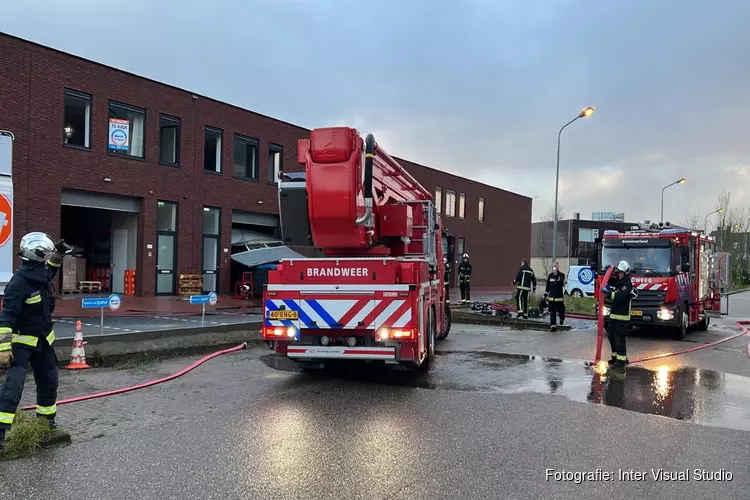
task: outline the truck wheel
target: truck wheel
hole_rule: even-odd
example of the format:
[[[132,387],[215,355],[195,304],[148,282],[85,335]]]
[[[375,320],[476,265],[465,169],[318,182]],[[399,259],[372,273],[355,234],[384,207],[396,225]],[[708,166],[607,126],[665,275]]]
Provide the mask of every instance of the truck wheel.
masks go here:
[[[707,331],[710,325],[710,319],[709,317],[704,315],[701,321],[699,322],[697,326],[700,331]]]
[[[424,372],[428,372],[430,369],[434,355],[434,351],[436,331],[436,326],[434,309],[432,307],[429,312],[427,334],[427,351],[424,359],[419,366],[419,371]]]
[[[680,325],[676,328],[674,330],[673,336],[675,340],[684,340],[687,334],[689,319],[687,311],[684,309],[680,311]]]
[[[446,303],[444,321],[444,330],[441,336],[437,337],[437,340],[442,340],[446,339],[450,332],[452,321],[452,314],[450,309]]]
[[[582,291],[578,289],[574,289],[571,294],[571,296],[578,298],[582,298],[583,296],[583,295]]]

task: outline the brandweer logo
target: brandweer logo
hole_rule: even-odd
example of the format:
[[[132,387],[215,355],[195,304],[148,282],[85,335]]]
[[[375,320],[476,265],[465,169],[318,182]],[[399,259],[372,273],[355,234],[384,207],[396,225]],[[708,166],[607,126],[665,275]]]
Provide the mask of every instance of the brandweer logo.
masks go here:
[[[360,267],[352,267],[346,268],[337,267],[333,268],[308,268],[306,273],[307,277],[368,277],[368,269]]]

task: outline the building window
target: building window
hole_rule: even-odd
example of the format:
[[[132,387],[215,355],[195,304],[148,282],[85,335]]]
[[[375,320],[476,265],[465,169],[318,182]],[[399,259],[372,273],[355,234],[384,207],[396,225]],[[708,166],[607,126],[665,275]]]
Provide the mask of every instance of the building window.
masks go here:
[[[203,207],[203,240],[202,263],[203,287],[203,292],[218,292],[219,250],[220,226],[220,209],[211,207]]]
[[[590,228],[579,228],[579,233],[578,235],[579,243],[583,243],[588,242],[593,243],[595,240],[595,236],[594,231],[599,232],[595,230]]]
[[[112,154],[126,156],[134,158],[143,159],[145,150],[144,146],[145,124],[145,110],[133,107],[127,105],[110,102],[109,107],[108,152]]]
[[[160,163],[174,166],[179,165],[180,143],[180,119],[164,115],[160,115]]]
[[[71,90],[65,90],[64,101],[63,144],[71,146],[76,146],[86,148],[90,148],[91,110],[92,100],[91,95]]]
[[[436,213],[441,214],[442,212],[442,188],[438,187],[435,191],[435,203]]]
[[[465,252],[465,239],[463,238],[458,238],[457,249],[457,260],[460,262],[463,257],[463,255]]]
[[[222,140],[223,130],[207,127],[206,126],[205,133],[204,164],[204,171],[217,173],[221,173]]]
[[[485,214],[485,199],[481,197],[480,196],[478,203],[478,218],[479,222],[484,222]]]
[[[283,170],[283,148],[278,145],[272,144],[269,145],[268,156],[269,178],[269,182],[273,184],[277,183],[279,179],[279,175]]]
[[[447,190],[445,194],[445,215],[451,217],[455,217],[456,213],[456,195],[455,191]]]
[[[465,193],[460,193],[459,196],[459,218],[464,219],[465,219],[466,197]]]
[[[258,162],[258,140],[234,134],[234,151],[233,156],[234,172],[234,176],[242,178],[257,180],[258,176],[257,166]]]

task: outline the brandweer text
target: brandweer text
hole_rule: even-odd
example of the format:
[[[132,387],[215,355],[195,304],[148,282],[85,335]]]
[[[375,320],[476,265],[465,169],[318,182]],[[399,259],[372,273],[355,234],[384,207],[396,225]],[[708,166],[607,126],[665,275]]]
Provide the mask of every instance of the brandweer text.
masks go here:
[[[306,273],[308,277],[368,277],[368,268],[341,268],[337,267],[335,268],[308,268]]]

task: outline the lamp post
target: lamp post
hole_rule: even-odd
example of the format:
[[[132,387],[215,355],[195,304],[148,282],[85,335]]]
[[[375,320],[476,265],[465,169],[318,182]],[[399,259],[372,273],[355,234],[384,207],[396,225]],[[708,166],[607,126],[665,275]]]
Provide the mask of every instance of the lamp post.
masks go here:
[[[671,183],[663,187],[661,194],[661,208],[660,223],[663,224],[664,220],[664,214],[663,216],[664,208],[664,192],[667,188],[677,184],[682,184],[686,182],[686,178],[682,178],[677,181]]]
[[[553,237],[552,262],[555,262],[557,258],[556,250],[557,244],[558,212],[558,196],[559,182],[560,160],[560,147],[562,131],[568,126],[580,118],[586,118],[591,116],[594,112],[594,108],[590,106],[583,110],[574,118],[562,126],[558,134],[557,149],[556,177],[555,190],[554,216],[553,229]]]
[[[724,213],[724,208],[720,208],[706,215],[704,219],[704,234],[708,235],[707,230],[707,221],[710,216],[719,213]]]

